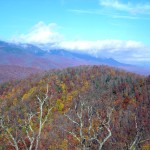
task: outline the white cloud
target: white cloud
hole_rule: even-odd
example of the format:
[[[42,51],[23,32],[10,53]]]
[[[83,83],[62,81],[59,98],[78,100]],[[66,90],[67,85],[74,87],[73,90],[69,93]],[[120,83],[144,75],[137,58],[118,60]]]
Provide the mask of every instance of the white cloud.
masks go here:
[[[113,58],[119,61],[127,63],[130,63],[142,61],[146,61],[150,60],[150,48],[143,45],[142,43],[134,41],[130,41],[114,40],[99,40],[97,41],[63,41],[54,46],[58,48],[60,48],[67,49],[71,51],[81,52],[83,53],[87,53],[97,57],[102,57]]]
[[[105,40],[89,41],[83,41],[77,40],[79,41],[66,41],[60,42],[58,46],[64,48],[72,50],[87,51],[87,49],[90,53],[90,50],[94,50],[93,49],[101,51],[105,49],[109,50],[109,52],[113,52],[120,51],[120,49],[124,50],[125,51],[129,49],[130,48],[136,48],[143,47],[143,44],[139,42],[134,41],[130,41],[114,40]]]
[[[102,10],[98,9],[69,9],[68,11],[73,13],[82,14],[93,14],[106,16],[116,19],[123,19],[138,20],[136,19],[145,20],[150,20],[150,18],[148,17],[139,16],[130,14],[129,15],[125,15],[121,14],[123,15],[114,12],[112,13],[111,11],[111,14],[108,10],[100,9]],[[137,14],[137,9],[136,11],[133,9],[129,10],[131,9],[126,8],[125,10],[128,12],[131,12],[135,14],[135,11]],[[150,8],[149,11],[146,12],[150,14]],[[109,7],[112,7],[112,5],[109,5]],[[121,10],[121,8],[118,9]],[[142,13],[142,12],[143,11],[139,12]]]
[[[22,34],[16,37],[12,37],[14,38],[11,40],[18,42],[22,42],[22,41],[26,43],[38,43],[42,44],[49,43],[54,43],[62,40],[62,35],[57,32],[54,31],[54,29],[58,26],[54,23],[52,23],[47,25],[43,22],[40,22],[38,23],[31,29],[29,33],[25,34]]]
[[[112,15],[112,18],[117,19],[131,19],[129,20],[141,19],[146,20],[148,18],[141,18],[134,16],[120,15]]]
[[[150,47],[145,47],[142,43],[135,41],[111,40],[113,39],[102,40],[92,41],[78,40],[68,41],[64,41],[62,37],[64,37],[59,33],[54,31],[54,30],[57,26],[56,24],[52,23],[47,25],[42,22],[40,22],[34,26],[29,33],[25,34],[21,34],[20,36],[13,38],[14,41],[22,43],[28,43],[38,45],[45,46],[45,48],[49,50],[53,48],[60,48],[72,51],[77,52],[87,53],[97,57],[102,57],[113,58],[121,62],[123,62],[131,64],[136,62],[145,61],[150,62]]]
[[[81,14],[104,14],[99,10],[94,9],[90,10],[78,9],[77,9],[70,9],[67,11]]]
[[[150,3],[136,3],[136,4],[131,2],[131,1],[127,3],[123,3],[118,0],[99,0],[101,6],[103,6],[113,8],[117,10],[124,11],[135,14],[150,14]]]

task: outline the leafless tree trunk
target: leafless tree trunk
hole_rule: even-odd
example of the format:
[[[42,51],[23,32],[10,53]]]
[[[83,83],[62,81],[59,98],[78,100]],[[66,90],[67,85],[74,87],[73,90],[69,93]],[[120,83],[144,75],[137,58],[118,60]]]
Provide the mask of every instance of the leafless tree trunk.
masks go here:
[[[48,117],[50,113],[53,108],[54,107],[48,108],[47,113],[44,117],[43,114],[43,107],[46,102],[48,99],[48,86],[47,88],[47,92],[44,99],[42,101],[37,95],[37,97],[39,104],[40,110],[39,114],[40,112],[39,125],[38,134],[36,138],[36,143],[35,150],[39,149],[38,148],[39,143],[41,135],[42,129],[47,121],[48,119]]]
[[[136,148],[141,139],[141,132],[139,128],[138,130],[138,126],[136,116],[135,117],[135,125],[136,131],[136,135],[133,142],[131,144],[129,148],[129,150],[135,150],[138,148]]]
[[[19,150],[18,143],[20,141],[22,141],[26,149],[27,150],[32,150],[35,145],[35,150],[37,150],[38,149],[41,136],[42,130],[45,124],[48,120],[48,118],[53,107],[47,108],[47,110],[46,114],[43,114],[44,105],[46,104],[49,98],[48,93],[48,85],[47,87],[47,91],[43,99],[41,99],[38,95],[37,97],[39,109],[39,112],[34,113],[31,111],[28,115],[27,119],[24,120],[24,124],[19,126],[26,128],[25,129],[26,135],[28,139],[30,142],[30,146],[28,147],[24,138],[22,136],[19,140],[17,136],[18,135],[13,135],[11,132],[13,131],[9,131],[9,129],[8,124],[5,124],[5,117],[3,116],[0,117],[0,125],[3,130],[7,133],[6,136],[6,137],[11,145],[17,150]],[[37,118],[39,119],[38,132],[33,128],[31,124],[32,124],[32,120],[33,118]],[[39,118],[38,116],[39,114]]]
[[[65,113],[65,117],[69,118],[67,119],[69,120],[79,128],[79,133],[76,133],[72,131],[67,131],[69,130],[64,129],[64,131],[71,135],[76,139],[79,141],[80,145],[82,148],[82,150],[87,150],[91,149],[93,140],[97,141],[98,145],[98,150],[101,150],[103,146],[106,142],[111,136],[112,135],[110,127],[111,116],[113,109],[107,110],[107,114],[106,115],[107,117],[103,120],[99,113],[97,111],[96,115],[93,115],[93,108],[94,107],[85,105],[85,102],[81,101],[80,102],[80,109],[78,109],[77,108],[77,104],[76,104],[74,109],[76,116],[77,119],[72,119],[74,118],[70,116],[72,115],[66,114]],[[84,130],[85,126],[85,119],[83,115],[85,114],[84,111],[87,111],[88,121],[88,134],[87,132],[85,136]],[[108,132],[106,136],[100,139],[98,137],[102,130],[106,130]],[[95,117],[99,120],[100,124],[98,124],[96,128],[93,127],[94,117]],[[79,108],[79,105],[78,107]],[[79,121],[76,121],[77,120]]]
[[[18,140],[14,137],[9,128],[7,125],[5,125],[4,117],[2,115],[0,118],[0,125],[2,129],[6,132],[7,136],[6,138],[8,139],[10,144],[17,150],[19,150],[18,144]]]

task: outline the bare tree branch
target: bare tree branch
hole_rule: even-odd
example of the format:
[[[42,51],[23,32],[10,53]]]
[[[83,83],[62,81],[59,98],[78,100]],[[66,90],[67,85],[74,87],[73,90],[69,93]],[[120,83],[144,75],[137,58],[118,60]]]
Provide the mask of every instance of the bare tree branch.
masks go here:
[[[38,149],[41,136],[42,130],[45,124],[48,120],[49,115],[53,108],[54,107],[48,107],[45,115],[44,111],[45,105],[51,97],[49,99],[48,92],[48,86],[47,84],[47,89],[46,93],[43,98],[41,98],[38,96],[36,96],[36,97],[38,101],[39,112],[35,112],[34,114],[31,110],[28,114],[27,118],[23,120],[24,124],[18,126],[25,129],[26,136],[28,139],[30,143],[30,145],[31,146],[27,147],[26,141],[25,141],[22,136],[19,140],[18,138],[17,135],[18,135],[17,130],[15,135],[13,135],[9,129],[9,124],[4,125],[4,118],[2,115],[0,118],[0,125],[5,132],[7,133],[6,136],[6,137],[11,145],[17,150],[19,150],[18,143],[20,141],[22,141],[24,145],[27,150],[32,150],[35,143],[35,150],[37,150]],[[35,130],[32,125],[33,123],[33,119],[35,118],[39,119],[38,128],[38,133],[36,128],[36,130]],[[10,120],[10,119],[8,115],[6,117],[8,123]],[[17,142],[17,138],[18,140]],[[40,115],[37,115],[38,114]]]
[[[8,127],[4,125],[4,118],[2,115],[0,118],[0,124],[2,128],[7,134],[7,138],[12,146],[15,147],[16,150],[20,150],[19,149],[17,142],[15,138],[12,134]]]
[[[97,141],[99,145],[98,149],[101,150],[106,141],[110,138],[112,134],[110,129],[110,125],[111,117],[113,109],[109,110],[107,110],[107,116],[103,121],[102,118],[98,112],[97,112],[95,117],[93,114],[93,106],[89,106],[85,105],[84,101],[80,101],[80,108],[79,105],[77,110],[77,103],[75,106],[75,114],[77,115],[78,121],[78,122],[73,119],[71,118],[73,117],[66,115],[68,114],[63,115],[66,117],[79,128],[79,132],[78,130],[77,133],[72,132],[65,129],[64,131],[68,133],[77,139],[80,143],[82,150],[85,150],[90,148],[91,146],[92,148],[92,141],[95,140]],[[108,133],[105,138],[104,136],[103,139],[99,139],[98,136],[101,133],[99,132],[103,129],[106,129]],[[97,127],[97,129],[95,129],[93,125],[93,120],[96,116],[100,123]],[[85,124],[84,111],[87,111],[88,122],[88,126],[87,128],[87,123],[85,127]],[[88,128],[88,132],[87,130],[88,133],[84,133],[83,130],[85,129]],[[77,137],[78,134],[81,137]],[[84,135],[85,134],[87,135]]]

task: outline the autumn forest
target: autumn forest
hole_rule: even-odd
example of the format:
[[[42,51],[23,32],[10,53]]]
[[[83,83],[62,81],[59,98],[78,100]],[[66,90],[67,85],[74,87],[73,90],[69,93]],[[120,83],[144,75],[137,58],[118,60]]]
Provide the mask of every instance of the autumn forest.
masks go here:
[[[146,150],[150,149],[150,77],[142,76],[107,66],[78,66],[80,67],[68,68],[61,70],[53,70],[31,76],[25,79],[9,81],[0,85],[0,149],[17,150],[110,150]]]

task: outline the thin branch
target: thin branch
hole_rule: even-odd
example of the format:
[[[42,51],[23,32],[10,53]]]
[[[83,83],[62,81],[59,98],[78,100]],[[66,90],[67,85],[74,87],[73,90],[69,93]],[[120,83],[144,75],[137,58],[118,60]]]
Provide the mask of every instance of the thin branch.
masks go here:
[[[70,134],[74,137],[80,142],[80,138],[78,138],[76,134],[74,132],[68,131],[64,129],[63,128],[64,131]]]
[[[79,123],[77,122],[72,119],[70,118],[72,117],[70,117],[66,114],[63,115],[66,116],[69,120],[75,124],[77,124],[79,127]]]
[[[20,149],[18,148],[18,145],[17,142],[9,130],[8,127],[7,127],[4,125],[4,122],[3,119],[4,119],[2,116],[0,117],[0,123],[2,128],[3,128],[7,133],[8,134],[9,138],[8,137],[9,141],[11,143],[11,145],[15,147],[16,150]],[[11,140],[13,141],[11,142]],[[12,143],[13,142],[13,143]]]
[[[45,118],[44,119],[43,123],[42,124],[42,128],[48,119],[48,117],[51,111],[54,107],[51,107],[50,110],[49,108]]]
[[[134,147],[135,147],[135,145],[137,145],[138,143],[140,143],[140,140],[141,140],[141,130],[138,129],[137,119],[135,115],[135,128],[136,128],[136,135],[134,140],[130,147],[129,150],[134,150],[135,149]],[[134,148],[134,149],[133,148]]]

